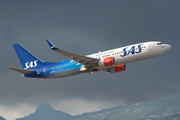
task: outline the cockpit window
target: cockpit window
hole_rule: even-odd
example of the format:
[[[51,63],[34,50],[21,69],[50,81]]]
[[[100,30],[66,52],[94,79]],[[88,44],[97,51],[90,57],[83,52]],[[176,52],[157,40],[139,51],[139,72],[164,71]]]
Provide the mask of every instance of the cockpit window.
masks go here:
[[[160,45],[164,43],[162,43],[157,43],[157,45]]]

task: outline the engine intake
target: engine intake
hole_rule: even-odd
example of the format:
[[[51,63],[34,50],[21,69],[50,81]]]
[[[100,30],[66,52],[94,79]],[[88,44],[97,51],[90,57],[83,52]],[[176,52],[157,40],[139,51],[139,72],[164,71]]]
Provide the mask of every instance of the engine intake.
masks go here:
[[[108,58],[101,59],[99,62],[99,66],[102,67],[106,67],[111,66],[115,64],[115,60],[114,57],[106,57]]]
[[[126,65],[124,64],[120,64],[122,65],[118,65],[114,67],[109,68],[108,70],[110,73],[114,73],[121,72],[126,70]]]

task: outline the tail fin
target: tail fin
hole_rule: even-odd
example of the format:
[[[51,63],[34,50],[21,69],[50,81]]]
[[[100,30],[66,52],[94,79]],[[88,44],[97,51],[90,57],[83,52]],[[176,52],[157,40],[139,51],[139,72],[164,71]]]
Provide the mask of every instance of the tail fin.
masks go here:
[[[43,63],[42,61],[41,61],[33,55],[23,47],[19,44],[17,43],[18,44],[14,44],[13,46],[17,54],[17,56],[18,56],[23,68],[25,69],[29,69],[41,66]]]

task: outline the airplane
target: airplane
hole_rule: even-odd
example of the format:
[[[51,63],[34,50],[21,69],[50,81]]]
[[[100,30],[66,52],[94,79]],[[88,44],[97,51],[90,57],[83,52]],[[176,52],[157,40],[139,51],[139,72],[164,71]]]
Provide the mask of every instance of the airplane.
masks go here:
[[[13,46],[22,65],[23,69],[21,68],[7,67],[10,69],[20,73],[25,77],[36,78],[45,78],[43,79],[52,78],[60,78],[67,77],[84,73],[90,73],[92,74],[101,70],[104,70],[111,73],[116,73],[121,72],[126,70],[126,65],[124,64],[128,63],[145,59],[157,56],[162,54],[168,51],[171,47],[171,45],[162,43],[163,42],[155,41],[145,42],[127,46],[114,49],[101,52],[84,56],[79,54],[73,53],[60,49],[55,46],[48,40],[46,40],[52,50],[57,52],[70,58],[70,60],[68,60],[60,62],[44,62],[40,60],[32,54],[21,45],[18,43],[13,45]]]

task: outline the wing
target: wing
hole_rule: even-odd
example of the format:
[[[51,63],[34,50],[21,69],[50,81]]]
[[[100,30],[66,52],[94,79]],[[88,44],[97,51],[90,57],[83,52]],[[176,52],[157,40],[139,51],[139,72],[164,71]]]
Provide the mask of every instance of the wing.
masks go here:
[[[74,61],[79,62],[77,63],[83,64],[87,66],[93,66],[100,60],[98,59],[92,58],[80,55],[73,53],[60,49],[56,47],[48,40],[47,41],[51,49],[63,55],[68,57]]]
[[[30,70],[29,70],[18,68],[8,67],[8,68],[20,73],[25,74],[27,74],[35,72],[36,71]]]

